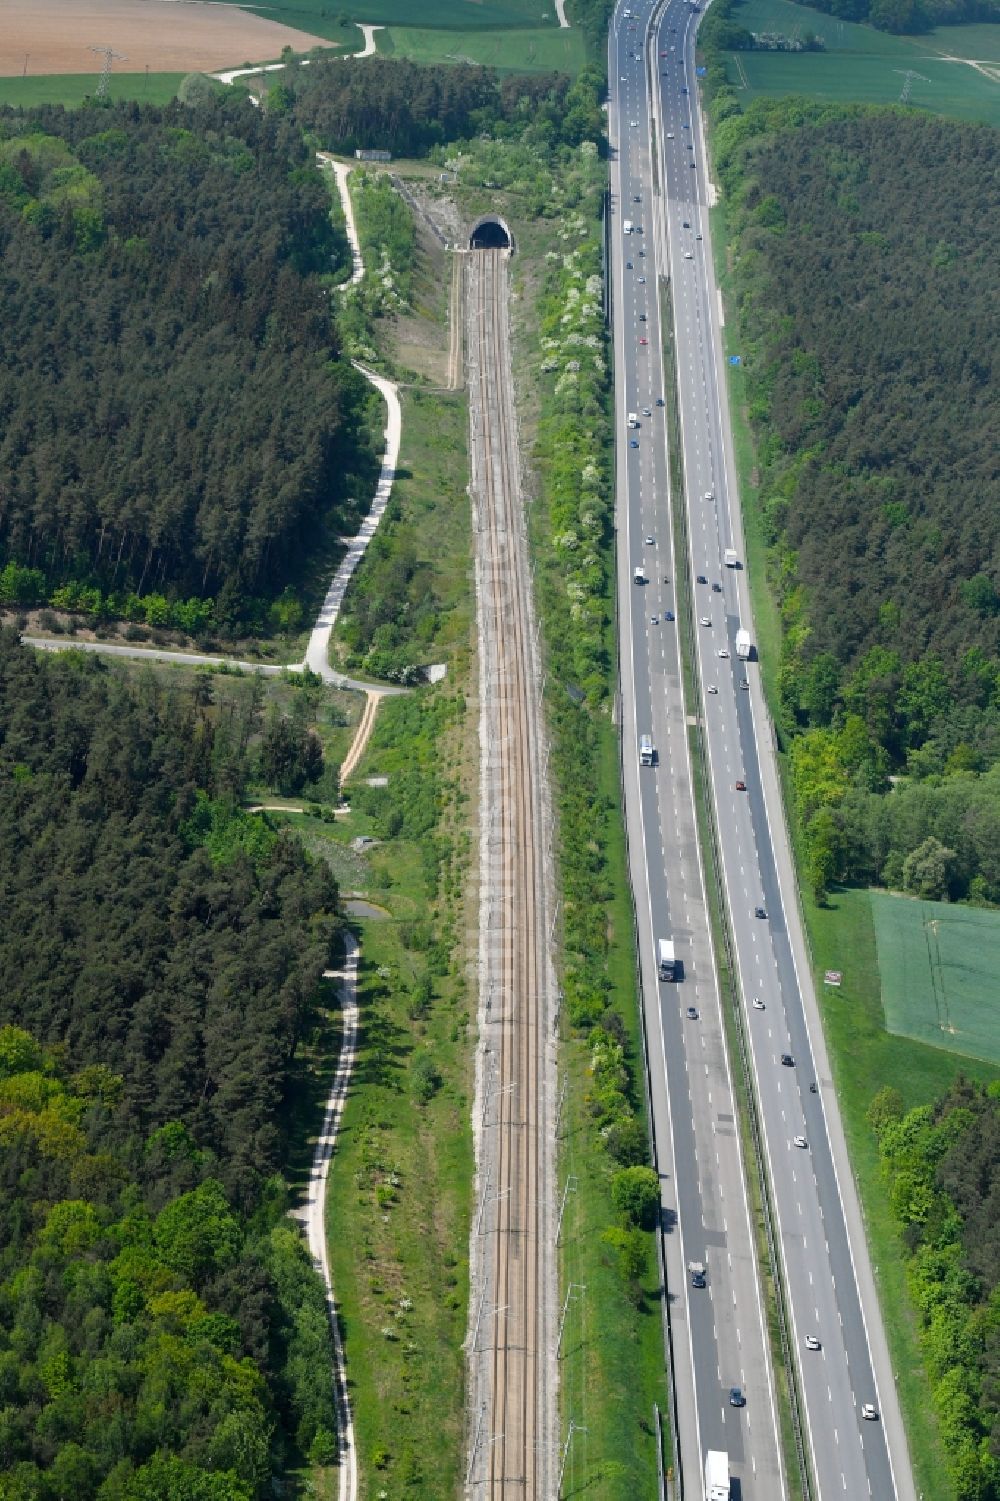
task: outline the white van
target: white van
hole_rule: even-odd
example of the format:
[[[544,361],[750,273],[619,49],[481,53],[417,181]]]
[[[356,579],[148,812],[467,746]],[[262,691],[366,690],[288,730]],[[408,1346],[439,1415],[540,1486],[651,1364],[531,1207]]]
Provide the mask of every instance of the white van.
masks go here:
[[[654,748],[650,734],[643,734],[640,738],[639,757],[640,765],[645,766],[652,766],[654,763]]]
[[[623,226],[623,231],[625,235],[631,235],[633,232],[633,222],[629,219],[625,219]]]
[[[634,569],[634,583],[637,585],[644,585],[647,581],[647,580],[644,570],[640,565]]]
[[[636,413],[634,412],[629,412],[627,416],[627,427],[630,429],[637,429],[640,427],[640,423]]]

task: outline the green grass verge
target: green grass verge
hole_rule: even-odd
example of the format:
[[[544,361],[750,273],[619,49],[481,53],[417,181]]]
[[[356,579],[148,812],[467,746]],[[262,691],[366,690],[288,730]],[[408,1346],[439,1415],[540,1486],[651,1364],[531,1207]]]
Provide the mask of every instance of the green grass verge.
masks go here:
[[[560,1366],[564,1425],[571,1419],[587,1428],[572,1445],[563,1493],[572,1497],[588,1491],[612,1501],[657,1495],[656,1406],[663,1412],[666,1431],[662,1293],[654,1242],[649,1236],[646,1269],[640,1280],[641,1297],[630,1297],[618,1269],[616,1253],[600,1239],[609,1221],[609,1180],[614,1164],[595,1136],[588,1103],[587,1049],[571,1040],[563,1047],[561,1065],[568,1080],[560,1146],[559,1184],[573,1174],[577,1190],[567,1198],[561,1261],[562,1287],[585,1286],[586,1292],[570,1299]],[[621,803],[617,731],[606,722],[599,737],[599,785],[595,790],[595,804],[609,798],[615,811],[606,818],[604,843],[609,891],[607,915],[611,940],[608,967],[611,1003],[625,1019],[632,1070],[641,1095],[642,1058],[637,999],[633,917]]]
[[[822,100],[884,104],[899,101],[908,69],[919,75],[911,80],[909,103],[916,108],[961,119],[1000,123],[1000,27],[987,25],[942,27],[921,36],[896,36],[865,25],[842,20],[787,0],[747,0],[734,11],[734,21],[754,32],[770,32],[800,39],[807,31],[826,40],[826,51],[805,53],[743,52],[725,54],[728,78],[742,104],[759,95],[776,96],[799,94]]]
[[[0,104],[26,108],[47,104],[61,104],[72,107],[83,103],[85,99],[94,97],[100,81],[99,72],[79,75],[67,74],[0,78]],[[165,104],[174,99],[185,73],[154,73],[144,74],[112,73],[107,96],[113,100],[137,100],[144,103]]]
[[[875,1139],[867,1123],[867,1109],[874,1095],[889,1082],[900,1089],[906,1110],[942,1095],[958,1072],[983,1080],[999,1077],[995,1068],[887,1033],[882,1005],[870,897],[867,891],[835,891],[821,909],[800,884],[804,914],[826,1038],[849,1152],[861,1202],[918,1491],[939,1501],[949,1501],[953,1492],[940,1446],[919,1345],[919,1331],[906,1286],[904,1249],[889,1209],[880,1172]],[[766,550],[752,434],[748,426],[741,369],[727,366],[729,398],[760,668],[769,703],[776,705],[781,645],[781,618],[767,584]],[[726,300],[725,354],[740,351],[739,328],[728,273],[725,208],[713,209],[713,238],[717,270]],[[823,988],[822,977],[826,968],[842,970],[842,989]],[[781,756],[778,767],[785,787],[787,765]],[[792,835],[797,864],[799,856],[794,826]]]
[[[376,38],[378,50],[421,63],[472,63],[491,67],[503,72],[557,71],[576,75],[586,63],[583,34],[577,28],[442,31],[424,26],[418,28],[394,25]]]
[[[246,5],[245,9],[313,34],[336,39],[339,35],[341,17],[349,15],[351,21],[387,25],[432,26],[443,31],[557,25],[553,0],[483,0],[480,4],[466,0],[436,0],[431,7],[423,0],[352,0],[342,5],[332,0],[270,0],[266,5]]]

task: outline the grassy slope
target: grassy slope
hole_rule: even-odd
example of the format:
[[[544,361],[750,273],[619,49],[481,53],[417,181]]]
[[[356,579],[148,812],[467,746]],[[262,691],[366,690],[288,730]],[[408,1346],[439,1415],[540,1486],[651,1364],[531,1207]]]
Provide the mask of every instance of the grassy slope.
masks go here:
[[[266,5],[246,5],[246,9],[316,35],[335,38],[340,34],[339,19],[342,14],[349,15],[352,21],[379,24],[431,26],[444,30],[463,30],[557,24],[552,0],[485,0],[481,3],[472,3],[468,0],[437,0],[430,6],[423,0],[349,0],[343,5],[330,4],[330,0],[269,0]]]
[[[793,38],[810,31],[826,41],[825,53],[729,53],[728,74],[742,101],[763,95],[805,94],[819,99],[884,104],[898,101],[907,69],[922,76],[912,80],[910,100],[914,107],[954,117],[1000,125],[1000,79],[961,61],[944,61],[945,56],[979,61],[1000,59],[1000,26],[942,27],[925,36],[894,36],[860,24],[840,20],[787,0],[748,0],[734,12],[734,19],[754,32],[776,32]]]
[[[530,72],[555,70],[576,75],[585,64],[584,39],[579,29],[468,30],[454,31],[393,25],[388,31],[376,38],[378,50],[422,63],[471,62],[492,67],[500,71]]]
[[[860,1195],[918,1488],[926,1495],[945,1501],[952,1495],[931,1414],[929,1388],[920,1356],[917,1327],[906,1289],[903,1247],[888,1209],[873,1136],[865,1115],[872,1097],[888,1082],[901,1089],[906,1108],[931,1100],[944,1091],[960,1069],[973,1078],[997,1078],[999,1071],[887,1033],[884,1024],[870,898],[866,891],[841,891],[832,896],[828,907],[820,909],[803,890],[803,907],[826,1035],[852,1166]],[[766,582],[765,559],[753,441],[747,421],[741,370],[726,365],[759,659],[766,692],[775,703],[781,636],[780,617]],[[740,339],[727,264],[727,227],[724,203],[712,211],[716,263],[726,303],[725,354],[739,353]],[[846,980],[840,991],[824,989],[821,982],[825,968],[841,969]]]

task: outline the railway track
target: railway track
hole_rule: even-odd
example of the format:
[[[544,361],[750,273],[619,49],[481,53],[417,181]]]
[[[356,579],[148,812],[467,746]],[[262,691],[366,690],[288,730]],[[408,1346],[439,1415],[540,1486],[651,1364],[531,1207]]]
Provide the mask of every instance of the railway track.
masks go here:
[[[472,1258],[478,1308],[471,1354],[475,1411],[468,1493],[491,1498],[551,1498],[556,1431],[552,1328],[555,1257],[552,1230],[553,1135],[550,1114],[554,1071],[551,967],[548,946],[544,791],[539,668],[518,471],[507,310],[507,251],[483,250],[468,256],[469,374],[481,653],[480,672],[483,817],[480,1016],[484,1040],[478,1090],[480,1202]]]

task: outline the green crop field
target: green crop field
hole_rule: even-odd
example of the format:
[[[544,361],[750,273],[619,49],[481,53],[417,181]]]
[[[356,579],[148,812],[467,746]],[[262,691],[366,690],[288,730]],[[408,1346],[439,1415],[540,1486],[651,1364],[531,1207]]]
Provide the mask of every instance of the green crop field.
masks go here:
[[[87,96],[93,96],[100,82],[99,73],[80,75],[49,75],[34,77],[0,77],[0,104],[29,108],[37,105],[59,103],[69,107],[81,104]],[[131,99],[157,104],[168,103],[175,95],[185,74],[175,73],[121,74],[111,76],[108,96],[113,99]]]
[[[431,29],[393,26],[376,37],[379,52],[413,60],[420,63],[471,62],[510,72],[558,71],[576,75],[586,61],[583,36],[577,28],[454,32]]]
[[[747,0],[734,12],[734,19],[755,33],[770,32],[794,38],[810,32],[826,41],[825,53],[729,52],[728,56],[729,79],[742,98],[795,93],[833,101],[885,104],[899,101],[909,71],[916,75],[910,79],[909,103],[915,108],[959,118],[1000,125],[1000,26],[942,27],[924,36],[893,36],[856,23],[843,21],[789,0]]]
[[[872,899],[883,1004],[888,1031],[1000,1065],[1000,913],[873,892]]]
[[[264,17],[336,41],[340,34],[340,17],[349,15],[353,22],[459,31],[555,26],[557,22],[553,0],[435,0],[432,6],[423,0],[316,0],[268,0],[268,3],[250,4],[242,7]]]

